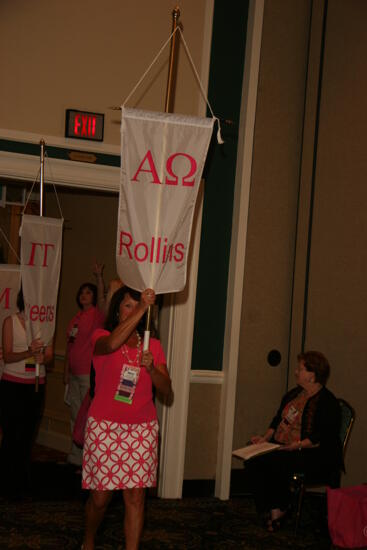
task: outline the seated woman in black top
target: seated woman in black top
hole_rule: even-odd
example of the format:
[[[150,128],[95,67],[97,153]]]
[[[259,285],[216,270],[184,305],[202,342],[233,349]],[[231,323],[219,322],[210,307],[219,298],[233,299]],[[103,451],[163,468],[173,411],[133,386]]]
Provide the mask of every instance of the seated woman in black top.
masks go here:
[[[269,531],[277,530],[285,516],[290,501],[290,483],[293,472],[303,472],[307,480],[315,482],[324,480],[333,472],[339,472],[343,469],[342,446],[339,434],[341,418],[339,403],[333,394],[325,387],[330,371],[329,363],[322,353],[314,351],[298,354],[298,365],[296,369],[297,386],[286,393],[281,402],[279,409],[264,436],[255,436],[251,438],[252,443],[270,441],[282,444],[281,448],[270,453],[253,458],[246,462],[245,466],[248,470],[258,511],[262,514],[268,514],[267,526]]]

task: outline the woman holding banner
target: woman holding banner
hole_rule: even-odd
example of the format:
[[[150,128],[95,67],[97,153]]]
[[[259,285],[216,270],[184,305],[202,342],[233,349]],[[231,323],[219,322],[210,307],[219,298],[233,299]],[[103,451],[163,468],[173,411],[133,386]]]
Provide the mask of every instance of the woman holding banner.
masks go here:
[[[4,368],[3,374],[0,384],[0,410],[3,435],[1,450],[1,472],[3,479],[3,490],[14,498],[21,496],[22,492],[26,490],[29,479],[29,468],[32,448],[43,409],[45,381],[45,366],[52,361],[53,355],[52,345],[44,347],[44,343],[38,339],[32,341],[29,348],[27,344],[25,325],[23,292],[18,293],[17,301],[18,313],[6,318],[3,323],[3,346]],[[35,366],[37,362],[40,366],[39,389],[35,392]]]
[[[134,550],[138,548],[143,525],[145,488],[155,486],[158,460],[158,427],[157,416],[152,394],[153,386],[163,397],[171,394],[171,383],[163,350],[159,341],[151,337],[148,351],[142,351],[143,318],[148,307],[155,302],[154,290],[147,289],[141,294],[125,286],[116,291],[112,297],[105,325],[106,330],[100,329],[93,334],[92,343],[94,349],[93,362],[96,373],[96,384],[95,395],[90,408],[85,437],[83,460],[83,488],[91,490],[86,506],[86,527],[83,550],[94,549],[94,539],[114,490],[122,490],[125,504],[124,531],[126,550]]]

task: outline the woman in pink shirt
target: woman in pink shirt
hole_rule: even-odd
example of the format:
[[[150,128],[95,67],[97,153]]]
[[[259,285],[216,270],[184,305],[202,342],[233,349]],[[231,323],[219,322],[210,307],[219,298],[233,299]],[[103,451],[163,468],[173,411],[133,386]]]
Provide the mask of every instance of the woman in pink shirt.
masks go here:
[[[142,294],[124,286],[113,294],[105,326],[107,330],[97,329],[91,338],[94,349],[93,362],[96,374],[95,396],[90,407],[85,436],[83,459],[83,488],[91,490],[86,506],[86,527],[83,550],[94,549],[94,539],[114,490],[123,490],[125,509],[124,528],[126,550],[134,550],[138,548],[143,525],[145,488],[156,486],[158,434],[157,414],[153,400],[153,386],[161,396],[169,396],[171,392],[171,383],[163,350],[159,341],[151,337],[148,351],[142,351],[143,318],[146,311],[155,301],[155,292],[147,288]]]
[[[77,293],[76,300],[80,310],[72,319],[69,324],[67,330],[67,348],[64,372],[64,383],[69,385],[69,389],[68,396],[70,404],[71,426],[71,431],[73,431],[75,420],[85,395],[89,389],[90,381],[90,373],[93,348],[91,338],[94,331],[98,328],[103,326],[104,318],[104,313],[96,307],[97,301],[97,286],[91,283],[83,283]],[[71,451],[67,458],[68,462],[77,466],[81,466],[82,462],[82,451],[73,441]]]

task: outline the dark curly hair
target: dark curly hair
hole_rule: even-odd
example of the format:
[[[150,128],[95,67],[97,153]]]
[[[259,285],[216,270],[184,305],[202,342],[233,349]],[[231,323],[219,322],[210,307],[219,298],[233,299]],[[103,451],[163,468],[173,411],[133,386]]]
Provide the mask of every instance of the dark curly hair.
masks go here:
[[[81,285],[78,290],[76,296],[76,301],[79,308],[82,309],[82,306],[80,302],[80,296],[82,292],[85,288],[87,288],[92,291],[93,297],[93,305],[96,306],[97,302],[97,287],[94,283],[86,282]]]
[[[313,372],[315,375],[315,381],[319,383],[324,386],[328,379],[330,372],[330,367],[329,363],[327,359],[321,352],[315,351],[306,351],[308,352],[300,353],[297,357],[298,361],[303,361],[306,369],[309,372]]]
[[[111,299],[105,323],[105,329],[111,332],[116,328],[120,321],[119,316],[120,305],[123,300],[127,294],[135,301],[140,301],[141,293],[126,286],[124,286],[115,291]],[[143,335],[145,329],[145,325],[146,313],[139,322],[136,328],[140,335]]]

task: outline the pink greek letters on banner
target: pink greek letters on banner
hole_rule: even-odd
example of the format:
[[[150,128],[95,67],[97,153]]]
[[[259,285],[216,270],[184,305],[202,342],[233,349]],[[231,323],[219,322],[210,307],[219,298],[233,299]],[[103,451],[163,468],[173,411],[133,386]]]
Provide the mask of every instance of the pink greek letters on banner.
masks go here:
[[[0,266],[0,347],[2,344],[2,326],[5,318],[11,315],[17,311],[16,300],[17,302],[17,297],[20,287],[20,265],[2,264]],[[3,371],[3,361],[0,359],[0,379]]]
[[[2,304],[3,309],[8,310],[9,310],[10,304],[10,294],[11,288],[9,287],[5,287],[7,288],[2,288],[0,291],[1,292],[0,299],[0,304]]]
[[[7,316],[11,315],[17,311],[16,300],[17,302],[17,297],[20,287],[20,265],[2,264],[0,266],[0,330],[4,320]],[[1,331],[0,332],[0,344],[1,342]]]
[[[36,216],[23,215],[21,230],[21,270],[23,293],[24,297],[27,340],[29,344],[35,338],[40,338],[46,345],[51,342],[54,334],[61,259],[62,233],[63,220]]]
[[[47,262],[48,248],[54,249],[55,245],[51,243],[39,243],[31,242],[31,251],[29,261],[26,265],[33,266],[35,265],[35,258],[37,246],[39,246],[41,250],[43,253],[42,267],[47,267]]]
[[[154,288],[156,293],[175,292],[182,290],[186,282],[187,261],[194,209],[213,126],[213,119],[196,117],[191,117],[122,108],[121,143],[121,176],[119,214],[116,254],[117,260],[117,270],[122,280],[128,285],[138,290],[148,287]]]
[[[195,159],[190,155],[183,153],[176,153],[167,158],[166,169],[167,173],[174,179],[165,178],[165,183],[169,185],[179,185],[179,178],[173,170],[173,162],[176,157],[180,156],[188,159],[190,165],[187,174],[181,177],[182,185],[187,186],[194,186],[195,179],[190,179],[195,173],[197,169],[197,164]],[[149,149],[141,162],[137,171],[131,181],[138,181],[139,172],[150,172],[153,178],[152,183],[161,184],[159,180],[157,171],[153,159],[151,151]],[[147,163],[150,169],[142,167]]]

